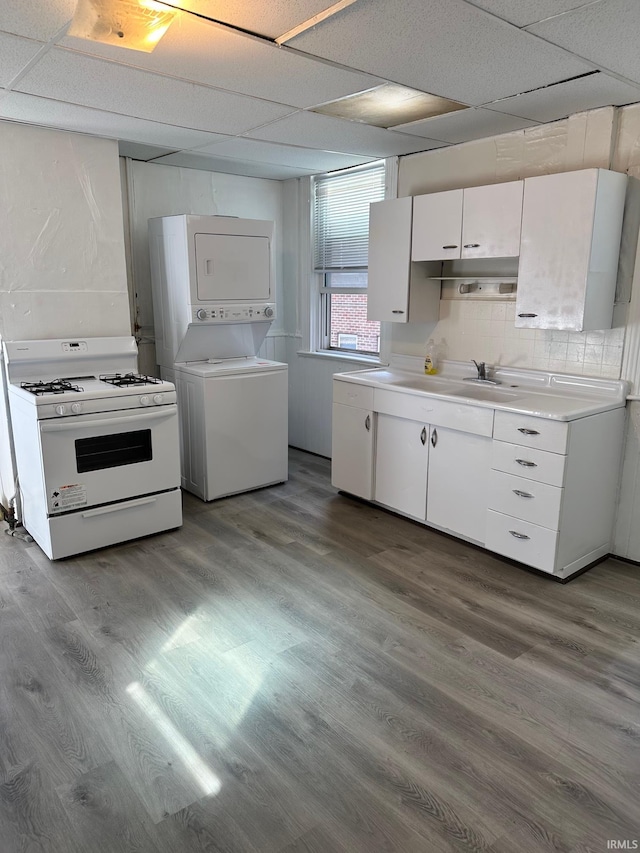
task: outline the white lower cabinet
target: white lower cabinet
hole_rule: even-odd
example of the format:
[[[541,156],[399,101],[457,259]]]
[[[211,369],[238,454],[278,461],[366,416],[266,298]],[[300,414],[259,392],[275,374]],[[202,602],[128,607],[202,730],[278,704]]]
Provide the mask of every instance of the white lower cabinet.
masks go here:
[[[427,477],[429,450],[428,440],[429,426],[420,422],[378,413],[375,462],[375,500],[399,512],[424,521],[426,516],[427,488]]]
[[[337,488],[369,500],[373,499],[373,458],[374,416],[373,411],[334,402],[332,425],[332,484]]]
[[[491,468],[492,448],[493,441],[490,437],[475,435],[455,430],[432,426],[430,436],[426,521],[439,527],[478,542],[484,543],[485,535],[487,504],[487,484]]]
[[[441,400],[434,396],[412,394],[337,380],[334,384],[332,482],[340,489],[375,502],[417,520],[472,541],[500,555],[565,579],[610,553],[626,409],[622,407],[566,421]]]

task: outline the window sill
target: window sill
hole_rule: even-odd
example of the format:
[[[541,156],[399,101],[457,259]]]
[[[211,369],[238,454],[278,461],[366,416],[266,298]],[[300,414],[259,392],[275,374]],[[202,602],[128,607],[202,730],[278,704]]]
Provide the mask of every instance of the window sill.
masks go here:
[[[359,354],[350,355],[343,352],[338,352],[323,350],[318,351],[298,351],[296,355],[307,358],[316,358],[360,364],[367,366],[387,366],[386,362],[381,361],[379,357],[375,356],[370,357]]]

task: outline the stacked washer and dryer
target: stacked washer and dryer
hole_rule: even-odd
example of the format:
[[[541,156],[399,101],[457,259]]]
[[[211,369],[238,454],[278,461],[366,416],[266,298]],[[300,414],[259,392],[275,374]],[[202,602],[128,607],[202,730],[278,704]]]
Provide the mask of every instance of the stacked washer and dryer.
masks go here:
[[[157,359],[163,379],[176,384],[180,427],[182,487],[206,501],[288,480],[288,386],[287,365],[261,358],[257,354],[276,315],[274,263],[274,222],[217,216],[175,215],[148,220]]]

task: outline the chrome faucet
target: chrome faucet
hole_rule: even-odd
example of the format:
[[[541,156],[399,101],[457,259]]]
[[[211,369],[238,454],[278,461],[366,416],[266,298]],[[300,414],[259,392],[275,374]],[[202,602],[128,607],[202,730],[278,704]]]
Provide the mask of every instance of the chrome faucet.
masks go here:
[[[475,382],[484,384],[497,385],[502,383],[498,380],[489,378],[487,374],[488,369],[485,362],[478,362],[474,359],[472,359],[477,371],[477,376],[473,377],[464,377],[465,381]]]
[[[477,379],[483,381],[487,381],[486,369],[486,365],[484,361],[479,363],[473,359],[472,360],[476,367],[477,371]]]

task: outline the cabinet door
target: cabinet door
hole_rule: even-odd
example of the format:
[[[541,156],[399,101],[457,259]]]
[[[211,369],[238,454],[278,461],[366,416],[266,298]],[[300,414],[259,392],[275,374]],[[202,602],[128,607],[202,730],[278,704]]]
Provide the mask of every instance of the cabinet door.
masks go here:
[[[418,422],[378,413],[376,442],[375,487],[375,500],[402,513],[424,521],[426,512],[427,472],[428,462],[428,426]]]
[[[519,256],[523,197],[523,181],[515,181],[498,184],[464,189],[462,236],[462,258],[513,257]]]
[[[412,198],[406,197],[378,202],[370,205],[369,235],[368,282],[368,319],[381,321],[408,322],[411,236]]]
[[[373,448],[374,420],[373,412],[334,402],[332,424],[332,484],[337,488],[366,499],[372,499]]]
[[[415,197],[413,208],[412,248],[411,256],[414,261],[453,259],[461,257],[462,216],[463,202],[463,189],[429,194]]]
[[[516,327],[575,330],[611,328],[622,221],[627,180],[625,175],[605,170],[587,169],[581,171],[525,178],[521,247],[516,305]]]
[[[479,436],[439,427],[431,427],[429,439],[430,443],[427,500],[427,521],[447,530],[464,536],[477,542],[484,543],[485,539],[488,482],[491,465],[492,438]]]

